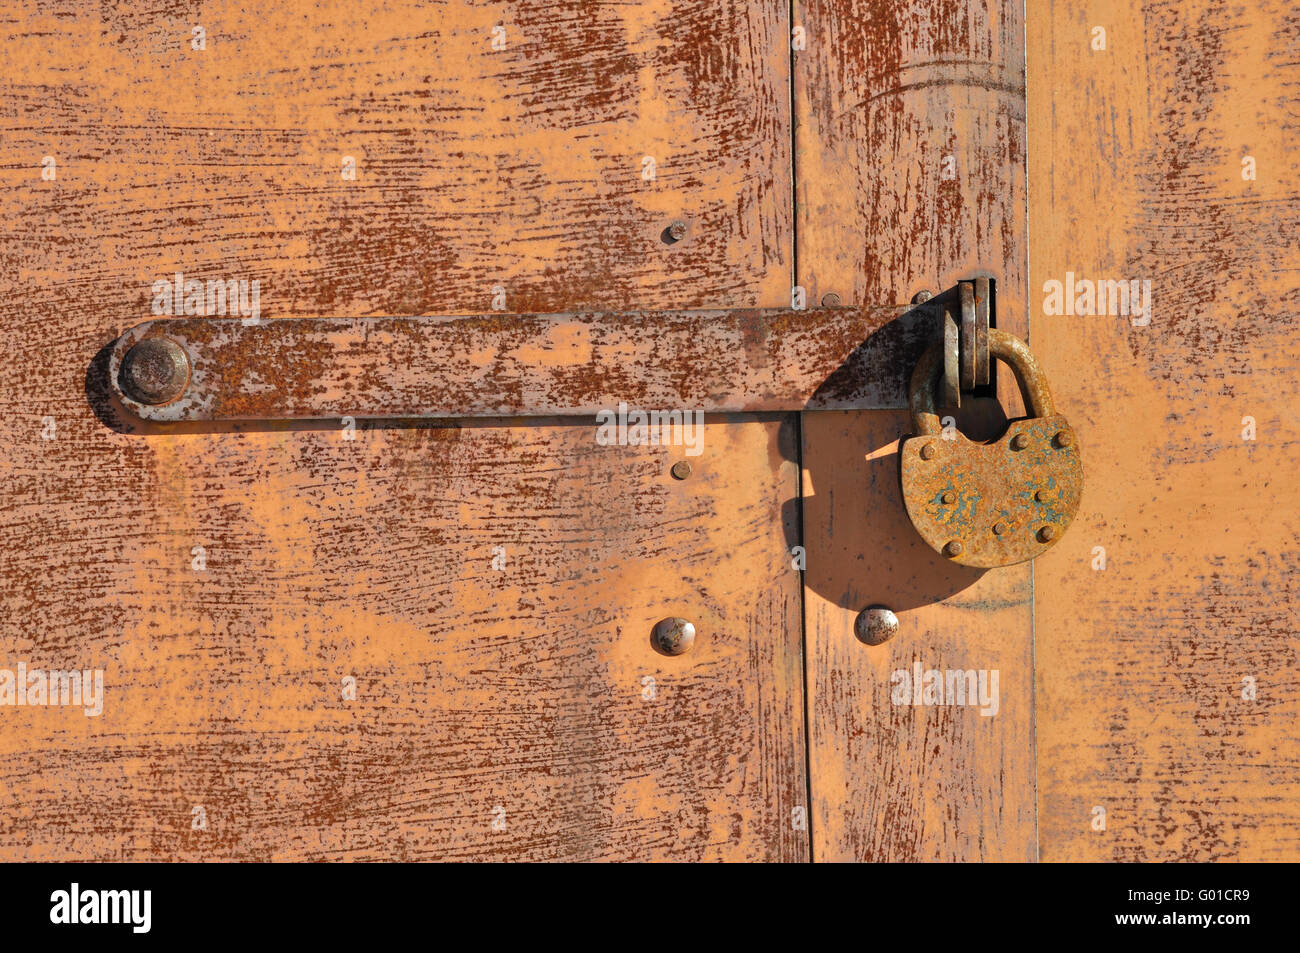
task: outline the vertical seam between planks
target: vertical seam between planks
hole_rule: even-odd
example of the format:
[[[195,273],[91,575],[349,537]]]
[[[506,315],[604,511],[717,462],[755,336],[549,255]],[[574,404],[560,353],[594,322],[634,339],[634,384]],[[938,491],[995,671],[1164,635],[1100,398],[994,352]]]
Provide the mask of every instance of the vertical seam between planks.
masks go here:
[[[802,490],[802,480],[804,455],[803,412],[793,414],[796,424],[797,452],[796,493],[798,502],[797,509],[797,531],[798,545],[802,546],[805,563],[799,574],[800,612],[800,648],[802,672],[803,718],[806,818],[808,849],[808,862],[815,863],[815,841],[813,835],[814,814],[812,760],[811,752],[812,740],[812,722],[810,718],[810,695],[807,606],[807,591],[805,581],[808,546],[805,532],[804,501]]]
[[[798,545],[803,547],[804,565],[799,574],[800,663],[802,672],[802,698],[805,783],[804,787],[806,840],[808,863],[815,863],[814,814],[812,763],[812,723],[810,715],[808,633],[808,604],[805,580],[808,542],[806,538],[802,484],[804,461],[803,412],[795,412],[793,416],[795,424],[797,465],[795,479]],[[797,107],[795,83],[796,55],[791,38],[795,24],[797,0],[789,0],[784,38],[788,52],[788,104],[790,157],[789,161],[791,212],[791,256],[790,285],[792,289],[799,284],[799,220],[797,142]]]
[[[1021,38],[1024,70],[1023,85],[1025,90],[1024,123],[1025,161],[1023,167],[1025,203],[1024,215],[1025,233],[1025,320],[1027,342],[1033,345],[1033,291],[1031,257],[1032,251],[1029,190],[1031,186],[1029,171],[1029,139],[1031,132],[1029,105],[1030,90],[1028,74],[1029,59],[1028,6],[1027,0],[1019,5],[1022,16]],[[1031,801],[1033,816],[1033,862],[1041,862],[1038,741],[1036,622],[1036,571],[1032,559],[1029,564],[1030,648],[1031,661],[1030,672],[1030,754],[1032,763],[1033,795]]]
[[[809,863],[816,863],[813,834],[813,724],[809,707],[809,617],[806,581],[808,551],[806,534],[803,530],[803,412],[798,412],[794,417],[794,425],[798,446],[798,467],[796,472],[794,488],[798,502],[798,545],[803,546],[803,567],[800,571],[800,663],[803,669],[803,791],[803,799],[808,807],[805,813],[809,851]]]

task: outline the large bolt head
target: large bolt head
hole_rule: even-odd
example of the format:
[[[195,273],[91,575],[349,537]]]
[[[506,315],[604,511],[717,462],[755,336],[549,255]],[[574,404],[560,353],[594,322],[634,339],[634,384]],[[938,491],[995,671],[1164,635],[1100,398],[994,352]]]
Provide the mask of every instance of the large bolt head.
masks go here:
[[[861,612],[855,622],[855,634],[859,640],[868,645],[879,645],[891,639],[898,632],[898,620],[895,613],[889,609],[881,606],[872,606]]]
[[[652,634],[652,642],[656,651],[668,656],[679,656],[690,650],[696,637],[696,629],[693,623],[683,618],[673,617],[662,620],[655,625]]]
[[[165,404],[175,400],[183,394],[190,380],[191,367],[188,355],[180,344],[166,337],[156,336],[142,340],[131,347],[122,360],[120,375],[120,382],[123,392],[132,399],[147,405]]]

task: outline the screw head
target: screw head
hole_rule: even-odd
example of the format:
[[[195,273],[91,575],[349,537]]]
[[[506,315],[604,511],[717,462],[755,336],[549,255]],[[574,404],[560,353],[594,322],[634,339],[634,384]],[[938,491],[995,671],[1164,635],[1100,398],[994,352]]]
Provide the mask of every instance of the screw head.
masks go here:
[[[669,244],[678,242],[685,238],[687,233],[687,226],[685,222],[678,220],[672,222],[665,230],[663,234],[664,241]]]
[[[930,300],[933,296],[932,292],[928,290],[922,290],[915,293],[912,299],[912,303],[916,304],[920,304]]]
[[[688,461],[680,460],[673,464],[670,471],[672,476],[678,480],[686,480],[692,473],[692,466]]]
[[[951,557],[959,556],[964,550],[963,544],[957,540],[952,540],[945,545],[943,551],[944,555]]]
[[[1008,526],[1003,522],[999,521],[993,525],[992,529],[995,535],[1004,535]]]
[[[1071,433],[1067,431],[1059,431],[1054,438],[1054,444],[1059,448],[1066,448],[1072,445],[1073,441],[1073,437]]]
[[[872,606],[860,612],[855,621],[855,635],[862,642],[868,645],[879,645],[887,641],[898,633],[898,619],[893,611],[882,606]]]
[[[1052,541],[1056,536],[1056,528],[1050,525],[1040,527],[1037,533],[1037,537],[1039,541],[1044,543]]]
[[[679,656],[690,650],[696,637],[696,629],[693,623],[685,619],[677,617],[670,617],[662,620],[655,625],[652,631],[652,643],[656,651],[667,656]]]
[[[950,491],[942,493],[941,499],[944,504],[952,504],[956,502],[956,494]]]
[[[839,294],[831,292],[824,295],[821,300],[821,305],[824,307],[837,307],[841,306],[841,298]]]
[[[1024,449],[1028,444],[1028,437],[1022,433],[1018,433],[1013,436],[1010,442],[1011,449],[1018,451]]]
[[[155,336],[140,341],[130,348],[122,360],[120,372],[120,385],[127,396],[143,404],[158,405],[174,401],[183,394],[189,383],[191,372],[189,357],[182,346],[170,338]]]
[[[920,455],[922,459],[928,460],[933,459],[937,452],[937,451],[933,443],[925,443],[920,449]]]

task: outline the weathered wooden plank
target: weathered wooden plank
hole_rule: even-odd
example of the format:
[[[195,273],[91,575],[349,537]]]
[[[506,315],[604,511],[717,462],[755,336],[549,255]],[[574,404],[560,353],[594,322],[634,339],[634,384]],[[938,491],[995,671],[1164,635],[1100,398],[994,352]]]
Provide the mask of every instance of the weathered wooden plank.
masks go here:
[[[797,486],[791,428],[780,419],[708,422],[699,457],[678,446],[600,446],[591,427],[546,420],[478,426],[314,430],[303,423],[232,433],[126,436],[95,418],[92,359],[150,309],[155,281],[173,277],[260,281],[260,319],[487,311],[501,286],[507,309],[543,311],[782,306],[791,300],[787,16],[783,7],[741,2],[553,3],[271,3],[210,3],[192,15],[162,3],[102,7],[70,2],[10,5],[0,57],[0,120],[6,144],[0,242],[7,353],[0,375],[6,501],[0,524],[0,666],[103,668],[104,712],[22,706],[0,711],[0,854],[9,859],[641,858],[798,860],[807,857],[800,655],[798,581],[787,554]],[[676,612],[696,620],[701,632],[692,654],[668,660],[650,649],[649,626]],[[689,232],[671,246],[660,235],[679,216]],[[685,482],[667,474],[683,458],[695,467]],[[341,178],[342,156],[356,158],[356,179]],[[656,157],[657,179],[642,179],[644,155]],[[190,48],[195,24],[206,28],[206,49]],[[41,179],[44,155],[55,158],[55,180]],[[495,25],[505,27],[505,49],[491,49]],[[356,700],[343,698],[343,678],[356,678]]]
[[[868,413],[819,413],[804,415],[804,515],[807,537],[807,616],[814,847],[818,860],[1026,860],[1034,858],[1032,773],[1033,676],[1024,632],[1031,602],[1030,577],[1023,567],[985,572],[952,564],[928,547],[909,522],[899,490],[898,437],[909,428],[905,412]],[[912,671],[917,662],[924,671],[950,672],[974,671],[976,693],[965,705],[913,704]],[[867,646],[854,637],[857,612],[874,604],[891,608],[899,618],[899,633],[881,646]],[[980,678],[992,704],[979,703]]]
[[[239,319],[160,319],[136,326],[111,346],[105,373],[120,407],[147,422],[188,422],[237,420],[591,415],[626,404],[634,408],[686,408],[713,413],[726,412],[906,406],[907,368],[918,358],[938,322],[933,308],[898,307],[797,310],[756,310],[558,315],[490,315],[440,318],[288,319],[246,327]],[[181,346],[191,371],[181,396],[164,404],[142,403],[121,387],[123,358],[135,344],[159,335]]]
[[[898,496],[897,439],[909,429],[906,415],[882,412],[853,415],[810,413],[803,415],[804,506],[808,565],[805,581],[814,857],[827,860],[1027,860],[1035,857],[1031,603],[1031,571],[1027,565],[978,574],[946,564],[918,539]],[[807,50],[795,53],[798,278],[812,300],[836,292],[846,301],[901,300],[981,274],[997,279],[998,326],[1023,337],[1026,296],[1024,40],[1021,4],[954,0],[800,0],[794,19],[807,30]],[[1000,700],[997,715],[981,716],[979,708],[894,704],[891,677],[918,661],[928,669],[998,673]],[[873,648],[855,641],[854,618],[872,603],[892,607],[901,619],[899,635]],[[1009,373],[997,377],[1007,415],[1023,412]],[[975,414],[962,425],[990,427]]]
[[[707,423],[701,456],[684,458],[682,448],[597,446],[589,426],[483,427],[359,431],[352,442],[331,431],[126,438],[79,420],[50,445],[26,439],[10,465],[6,531],[29,541],[8,549],[0,666],[104,668],[103,714],[85,718],[80,708],[7,708],[0,738],[3,854],[10,859],[69,857],[92,859],[802,859],[808,834],[792,821],[804,801],[798,577],[785,553],[783,509],[796,494],[796,468],[777,451],[786,423]],[[654,622],[680,613],[700,629],[691,654],[665,659],[649,645]],[[695,465],[686,482],[668,475],[681,458]],[[204,571],[193,570],[194,546],[204,547]],[[347,677],[356,678],[356,700],[342,697]],[[200,807],[206,830],[190,829]],[[96,476],[68,480],[77,466]]]
[[[1300,173],[1294,160],[1300,85],[1300,24],[1294,4],[1272,0],[1236,5],[1200,0],[1081,4],[1056,1],[1029,5],[1033,343],[1058,398],[1080,436],[1087,472],[1081,508],[1069,535],[1036,565],[1041,839],[1043,860],[1172,861],[1294,860],[1300,852],[1300,656],[1296,540],[1300,532],[1300,431],[1292,401],[1300,350],[1295,332],[1300,279],[1295,223],[1300,216]],[[1151,309],[1143,314],[1065,314],[1048,299],[1049,282],[1066,282],[1149,281]]]
[[[6,186],[21,185],[7,219],[11,286],[5,302],[76,306],[41,274],[22,272],[34,249],[59,244],[85,266],[72,286],[114,290],[116,333],[150,314],[153,281],[174,277],[259,279],[262,317],[477,313],[503,303],[509,311],[551,313],[585,309],[772,307],[790,303],[791,254],[788,11],[748,0],[613,2],[505,2],[378,0],[362,10],[343,0],[319,0],[306,12],[293,0],[244,5],[225,0],[191,14],[159,1],[101,9],[70,0],[10,4],[0,107],[10,159],[0,173]],[[663,232],[675,220],[688,226],[683,240],[666,245]],[[45,155],[56,159],[56,181],[38,178]],[[203,50],[193,49],[196,26],[205,29]]]
[[[997,279],[1002,328],[1024,334],[1022,263],[1025,259],[1025,99],[1023,14],[1015,3],[977,3],[966,0],[808,0],[795,4],[795,19],[807,33],[807,51],[796,51],[794,82],[799,276],[811,302],[835,292],[847,303],[907,301],[918,291],[946,289],[957,279],[984,274]]]

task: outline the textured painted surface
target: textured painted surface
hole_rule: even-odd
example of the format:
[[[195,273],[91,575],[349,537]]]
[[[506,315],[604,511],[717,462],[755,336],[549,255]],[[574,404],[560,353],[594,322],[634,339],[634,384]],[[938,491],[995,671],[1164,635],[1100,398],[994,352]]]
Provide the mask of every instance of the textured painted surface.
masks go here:
[[[926,305],[866,308],[635,312],[577,315],[493,315],[452,318],[306,319],[245,326],[238,319],[161,319],[135,326],[112,345],[104,375],[122,409],[145,422],[408,417],[592,416],[623,401],[633,407],[728,412],[906,406],[907,368],[924,348],[935,318]],[[120,384],[124,357],[138,343],[160,335],[180,346],[192,371],[183,394],[167,403],[141,404]]]
[[[34,4],[6,11],[0,115],[6,146],[0,240],[8,355],[0,379],[6,498],[0,530],[0,663],[105,669],[104,714],[91,719],[73,708],[10,707],[0,712],[0,827],[4,858],[806,858],[808,833],[793,822],[805,799],[798,578],[786,553],[798,480],[791,427],[780,418],[710,422],[690,480],[667,475],[683,448],[596,446],[590,422],[399,429],[272,427],[256,432],[145,436],[121,434],[94,412],[103,395],[86,371],[108,342],[149,316],[152,283],[174,276],[260,280],[262,318],[484,312],[502,285],[509,310],[784,306],[790,297],[787,22],[783,9],[750,3],[518,3],[504,5],[290,4],[110,7]],[[668,660],[649,648],[650,626],[679,613],[701,631],[691,654]],[[673,217],[689,222],[686,239],[666,246],[660,234]],[[191,26],[203,24],[207,50],[190,49]],[[642,180],[642,156],[657,157],[657,180]],[[489,48],[496,23],[506,25],[507,49]],[[341,179],[342,156],[356,158],[356,181]],[[41,180],[44,155],[56,158],[57,179]],[[341,698],[346,676],[356,677],[356,700]]]
[[[589,426],[375,431],[343,443],[333,431],[141,439],[105,436],[74,423],[53,446],[33,445],[8,472],[20,485],[8,513],[40,538],[7,559],[3,658],[46,668],[73,664],[105,668],[105,713],[90,719],[74,708],[14,708],[3,711],[4,854],[11,858],[799,858],[806,849],[790,818],[803,799],[797,579],[784,556],[779,512],[795,490],[793,465],[781,462],[776,423],[710,426],[690,481],[670,478],[671,448],[596,447]],[[675,613],[695,620],[701,634],[691,655],[669,660],[652,652],[648,633],[658,618]],[[191,570],[193,545],[206,547],[206,571]],[[341,679],[357,678],[357,700],[341,699]],[[206,810],[207,831],[191,831],[193,808]],[[98,476],[69,480],[79,465]]]
[[[1062,544],[1035,564],[1042,859],[1047,860],[1293,860],[1300,855],[1300,617],[1297,610],[1300,432],[1294,409],[1300,269],[1295,223],[1300,212],[1300,174],[1294,158],[1300,85],[1300,17],[1293,3],[1262,0],[1248,4],[1159,0],[1139,5],[1100,1],[1030,3],[1032,342],[1089,456],[1080,515]],[[1148,316],[1046,314],[1045,282],[1067,280],[1067,271],[1084,280],[1150,280],[1152,308]],[[1092,49],[1098,26],[1105,30],[1106,50]],[[1254,159],[1256,179],[1243,179],[1246,157]]]
[[[9,356],[0,377],[6,504],[0,524],[0,665],[105,667],[105,711],[11,706],[0,715],[0,825],[6,858],[806,858],[809,835],[792,822],[805,800],[799,625],[807,624],[813,851],[820,859],[1032,859],[1037,800],[1044,860],[1294,859],[1297,804],[1296,421],[1288,409],[1297,360],[1294,132],[1300,19],[1279,1],[1034,2],[1028,9],[1033,281],[1026,283],[1024,20],[1015,2],[822,0],[794,5],[809,44],[794,54],[795,156],[790,155],[788,26],[784,5],[655,3],[351,4],[109,8],[29,3],[4,13],[0,259]],[[131,436],[95,413],[104,394],[87,370],[119,333],[149,317],[152,282],[173,276],[260,280],[262,318],[485,312],[501,293],[510,312],[788,306],[795,208],[800,281],[810,302],[899,303],[980,272],[998,278],[998,325],[1029,339],[1089,457],[1081,512],[1060,546],[1036,562],[1039,786],[1035,792],[1029,569],[981,573],[944,563],[913,531],[898,495],[897,439],[910,429],[904,412],[804,414],[800,448],[790,417],[711,422],[690,480],[667,476],[680,448],[595,446],[589,425],[549,421],[340,431],[274,425],[257,432]],[[1043,285],[1070,273],[1093,280],[1151,280],[1153,318],[1045,315]],[[890,677],[913,666],[999,673],[999,710],[894,703]],[[668,660],[649,649],[649,627],[675,613],[694,619],[702,633],[690,655]],[[853,618],[871,603],[898,611],[900,634],[878,648],[854,640]],[[787,546],[808,545],[804,617]],[[989,436],[1002,421],[979,401],[962,423]],[[1007,414],[1020,411],[1005,373],[998,380]],[[357,700],[340,698],[343,677],[357,678]],[[803,458],[802,521],[793,460]]]
[[[908,301],[916,291],[948,289],[958,279],[984,274],[999,279],[1000,325],[1015,332],[1007,317],[1023,326],[1023,263],[1025,256],[1025,125],[1024,32],[1022,4],[966,0],[815,0],[795,3],[795,20],[808,31],[808,50],[795,53],[796,156],[799,269],[811,301],[834,291],[847,303]]]
[[[815,857],[822,860],[1027,860],[1033,858],[1032,728],[1033,682],[1027,628],[1031,597],[1028,572],[1022,566],[986,572],[954,565],[932,550],[910,525],[898,488],[898,435],[907,429],[906,413],[884,412],[826,412],[804,415],[804,483],[808,568],[805,576]],[[919,662],[925,670],[999,673],[997,714],[982,715],[978,706],[895,704],[895,675]],[[882,645],[868,646],[855,639],[854,621],[860,609],[876,604],[893,609],[900,620],[897,636]]]
[[[81,255],[98,298],[111,289],[123,328],[148,315],[151,282],[182,269],[188,278],[261,277],[264,316],[474,313],[489,309],[499,284],[509,311],[560,312],[584,308],[781,306],[789,303],[788,32],[785,10],[742,0],[656,0],[635,4],[530,0],[487,6],[471,2],[281,3],[141,4],[130,10],[71,2],[10,5],[0,60],[5,78],[6,183],[32,183],[7,214],[8,273],[39,265],[38,250],[57,245]],[[29,174],[48,153],[60,161],[58,182],[43,185]],[[685,240],[665,247],[660,234],[676,219],[689,225]],[[54,306],[61,286],[45,285],[27,303]],[[191,49],[191,29],[206,29],[206,50]],[[343,157],[355,159],[356,180],[341,179]],[[504,27],[505,50],[492,51],[492,29]],[[644,180],[646,155],[655,160],[655,180]],[[95,248],[68,244],[94,236]]]
[[[1030,568],[1026,565],[984,573],[947,564],[912,529],[899,494],[897,440],[911,429],[906,413],[807,413],[803,417],[804,516],[809,558],[805,582],[814,853],[817,859],[926,860],[1017,860],[1035,857]],[[812,300],[832,291],[847,302],[905,301],[921,289],[939,290],[981,273],[997,279],[999,328],[1025,334],[1025,107],[1023,18],[1019,3],[964,0],[814,0],[796,3],[794,18],[808,30],[808,50],[795,53],[795,92],[798,272]],[[935,670],[999,671],[1000,710],[987,717],[973,707],[893,705],[891,676],[918,661]],[[898,612],[900,634],[880,647],[856,642],[853,625],[859,611],[876,603]],[[1001,417],[979,400],[964,402],[960,420],[980,436],[996,435]],[[1011,375],[1002,370],[997,383],[1008,415],[1021,412]]]

